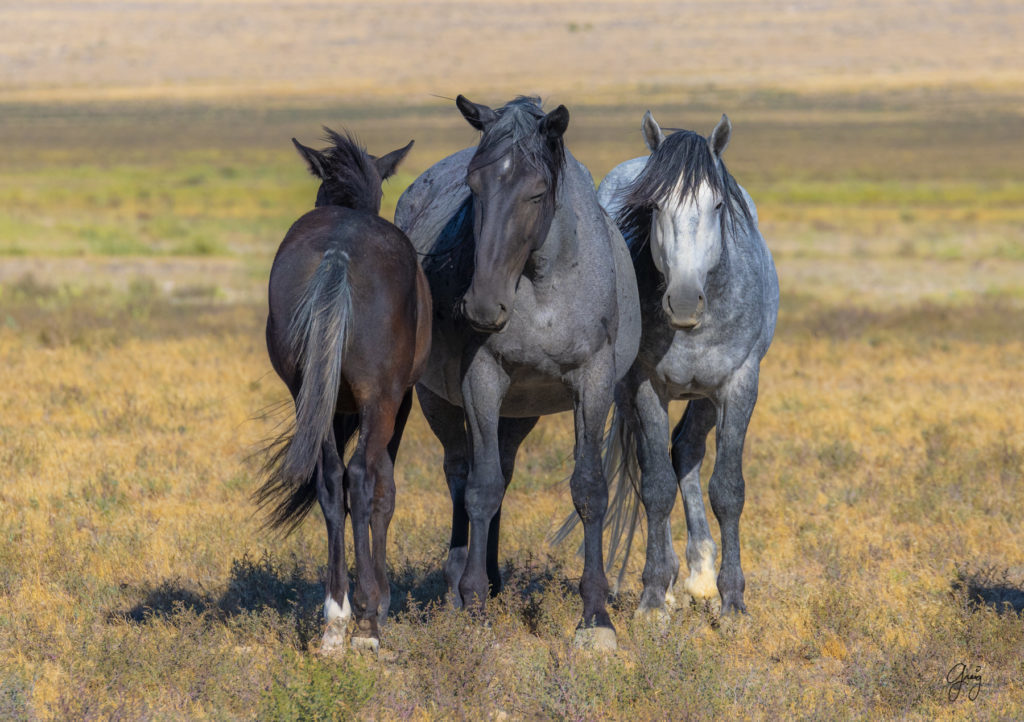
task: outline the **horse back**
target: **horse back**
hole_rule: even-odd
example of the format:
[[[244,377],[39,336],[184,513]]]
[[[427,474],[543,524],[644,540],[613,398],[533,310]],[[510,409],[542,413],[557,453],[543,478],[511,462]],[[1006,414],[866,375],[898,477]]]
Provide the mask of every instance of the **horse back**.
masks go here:
[[[397,392],[412,386],[425,360],[430,338],[430,297],[413,248],[407,237],[393,224],[373,214],[335,206],[325,206],[312,210],[294,223],[279,248],[271,271],[269,293],[270,305],[267,330],[268,344],[275,367],[291,387],[287,374],[294,377],[295,362],[293,350],[287,347],[288,331],[303,294],[329,253],[344,260],[352,311],[348,329],[342,371],[346,382],[339,395],[339,412],[354,412],[360,401],[384,390]]]
[[[421,252],[429,251],[450,219],[471,194],[465,183],[467,166],[476,148],[471,146],[441,160],[422,173],[402,194],[396,207],[395,225],[407,234],[416,249]]]

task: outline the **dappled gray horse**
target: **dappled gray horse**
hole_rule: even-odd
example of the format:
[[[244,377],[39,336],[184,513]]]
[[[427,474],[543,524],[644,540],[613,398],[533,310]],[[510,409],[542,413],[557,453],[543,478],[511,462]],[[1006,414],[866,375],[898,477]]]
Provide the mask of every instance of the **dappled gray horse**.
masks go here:
[[[615,634],[606,609],[608,586],[603,566],[602,529],[608,492],[600,458],[603,429],[615,386],[635,359],[640,330],[638,299],[629,253],[617,228],[598,203],[591,174],[564,149],[563,137],[570,115],[563,105],[545,115],[536,99],[519,98],[496,110],[459,96],[456,104],[468,122],[483,133],[479,143],[439,162],[418,178],[399,199],[395,221],[422,254],[435,308],[432,351],[417,392],[427,421],[444,446],[444,468],[453,503],[452,537],[445,570],[454,605],[483,605],[489,588],[495,594],[502,587],[497,558],[501,503],[512,476],[517,448],[541,415],[573,410],[575,418],[575,466],[570,481],[573,503],[584,523],[585,561],[580,586],[584,612],[576,642],[589,646],[614,646]]]
[[[743,596],[745,583],[740,561],[739,526],[745,487],[741,464],[745,435],[758,393],[759,365],[772,340],[778,309],[778,281],[772,258],[759,231],[754,203],[728,172],[720,156],[730,140],[731,124],[724,114],[708,139],[688,130],[665,136],[648,110],[641,127],[651,155],[628,161],[611,170],[598,191],[602,204],[616,219],[632,252],[641,300],[643,330],[639,354],[617,393],[617,409],[610,434],[608,457],[622,460],[608,518],[612,527],[610,559],[625,535],[627,553],[639,514],[635,490],[635,464],[639,461],[641,497],[646,511],[648,539],[639,612],[664,610],[680,566],[672,545],[669,515],[674,504],[677,481],[683,498],[688,534],[686,557],[690,573],[682,588],[696,600],[715,596],[715,549],[705,513],[700,486],[700,469],[709,430],[716,427],[716,460],[709,486],[709,499],[722,531],[722,565],[716,581],[723,612],[746,611]],[[682,399],[690,401],[672,434],[670,459],[668,402]]]

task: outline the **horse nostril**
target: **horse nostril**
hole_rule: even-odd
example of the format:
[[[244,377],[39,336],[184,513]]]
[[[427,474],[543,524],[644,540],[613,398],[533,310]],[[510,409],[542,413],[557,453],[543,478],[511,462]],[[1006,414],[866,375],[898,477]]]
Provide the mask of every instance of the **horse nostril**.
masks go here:
[[[507,311],[507,306],[503,303],[499,302],[498,305],[501,313],[506,313]]]

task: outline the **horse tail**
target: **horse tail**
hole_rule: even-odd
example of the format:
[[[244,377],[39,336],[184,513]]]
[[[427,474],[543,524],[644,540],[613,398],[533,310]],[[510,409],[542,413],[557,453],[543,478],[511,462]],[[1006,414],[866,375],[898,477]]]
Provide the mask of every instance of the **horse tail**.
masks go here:
[[[604,527],[609,532],[606,559],[606,571],[611,572],[621,549],[622,553],[622,563],[615,581],[613,593],[617,594],[623,580],[630,551],[636,531],[641,522],[640,505],[640,472],[637,458],[635,437],[616,405],[605,439],[602,464],[609,489],[609,502],[604,521]],[[551,539],[554,544],[562,543],[581,520],[574,511],[564,521]],[[582,556],[583,548],[582,542],[577,552]]]
[[[294,424],[271,445],[271,454],[264,466],[264,482],[254,496],[261,509],[269,507],[266,525],[290,533],[302,520],[317,500],[317,477],[322,471],[320,467],[323,444],[331,434],[352,312],[351,286],[349,280],[349,254],[333,246],[326,253],[307,286],[293,315],[288,331],[288,345],[295,357],[300,381]]]

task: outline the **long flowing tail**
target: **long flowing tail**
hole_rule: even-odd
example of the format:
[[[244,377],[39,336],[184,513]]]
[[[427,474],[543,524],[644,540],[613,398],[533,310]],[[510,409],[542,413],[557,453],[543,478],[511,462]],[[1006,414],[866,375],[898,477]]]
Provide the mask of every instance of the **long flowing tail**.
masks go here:
[[[298,525],[317,500],[316,474],[323,444],[331,432],[352,311],[351,290],[348,275],[349,255],[338,249],[329,247],[310,281],[295,311],[288,330],[289,346],[295,355],[301,379],[300,390],[295,402],[296,409],[294,425],[268,446],[269,455],[263,469],[264,482],[253,496],[260,508],[267,510],[267,525],[290,532]]]
[[[603,526],[608,532],[608,543],[606,557],[606,571],[611,572],[621,549],[622,560],[613,591],[617,594],[623,580],[629,555],[637,528],[641,524],[640,503],[640,472],[637,458],[635,437],[616,406],[604,441],[603,468],[609,488],[609,502]],[[578,514],[572,511],[552,537],[552,544],[558,544],[565,540],[580,521]],[[582,542],[578,553],[583,554]]]

